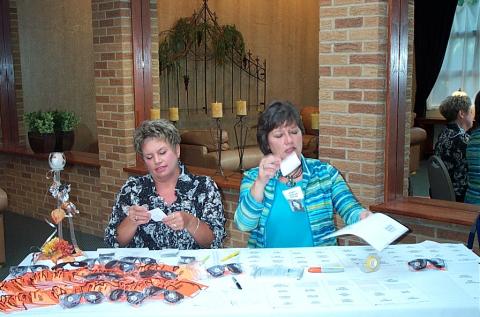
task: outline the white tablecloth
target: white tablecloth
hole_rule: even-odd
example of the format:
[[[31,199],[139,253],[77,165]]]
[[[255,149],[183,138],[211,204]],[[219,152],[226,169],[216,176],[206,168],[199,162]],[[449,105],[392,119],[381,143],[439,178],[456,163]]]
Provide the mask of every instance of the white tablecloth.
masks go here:
[[[118,258],[127,255],[139,255],[153,257],[162,263],[177,264],[180,256],[193,256],[200,260],[209,257],[204,266],[208,267],[218,263],[241,263],[245,273],[235,276],[243,289],[238,290],[229,275],[218,278],[206,277],[199,282],[210,286],[192,298],[186,298],[176,305],[157,300],[147,300],[139,306],[133,307],[125,302],[104,302],[98,305],[82,304],[69,310],[58,306],[33,309],[12,313],[19,316],[35,316],[64,314],[94,317],[99,316],[185,316],[338,316],[377,316],[396,317],[431,316],[480,317],[480,258],[461,244],[444,244],[428,241],[419,244],[403,244],[390,246],[377,255],[381,258],[380,270],[365,274],[361,269],[361,263],[370,254],[376,254],[372,247],[362,246],[278,249],[229,249],[207,250],[182,250],[175,256],[169,256],[170,251],[153,251],[134,249],[114,249]],[[295,268],[315,266],[341,266],[345,268],[344,273],[308,273],[306,269],[301,279],[281,276],[255,277],[250,274],[255,267],[272,267],[277,265],[287,268]],[[414,272],[405,264],[413,258],[444,258],[447,264],[447,270],[425,270]],[[224,262],[219,260],[236,250],[240,250],[239,255]],[[98,252],[88,252],[89,257],[96,256]],[[30,262],[27,256],[23,264]],[[105,253],[109,250],[97,250]]]

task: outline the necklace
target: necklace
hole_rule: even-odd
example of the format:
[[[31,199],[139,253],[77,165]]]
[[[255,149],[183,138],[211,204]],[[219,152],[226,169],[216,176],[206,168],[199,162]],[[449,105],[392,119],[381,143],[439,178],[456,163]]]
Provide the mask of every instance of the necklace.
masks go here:
[[[287,180],[286,184],[288,187],[292,187],[296,185],[296,183],[295,179],[302,175],[302,171],[303,173],[302,167],[301,165],[296,168],[296,169],[286,176]]]

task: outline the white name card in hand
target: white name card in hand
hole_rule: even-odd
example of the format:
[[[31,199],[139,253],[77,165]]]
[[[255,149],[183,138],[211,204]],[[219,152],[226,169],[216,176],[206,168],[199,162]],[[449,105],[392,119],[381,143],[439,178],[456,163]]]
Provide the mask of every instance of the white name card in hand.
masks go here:
[[[151,219],[157,222],[160,221],[167,216],[160,208],[156,208],[149,211],[151,214]]]
[[[344,235],[354,235],[360,237],[379,252],[389,245],[398,238],[408,231],[409,229],[387,215],[380,213],[375,213],[362,220],[354,224],[345,227],[335,232],[324,237],[324,239]]]
[[[301,162],[295,152],[293,152],[283,160],[282,161],[280,165],[280,169],[283,176],[286,176],[292,172],[299,166],[301,165]]]

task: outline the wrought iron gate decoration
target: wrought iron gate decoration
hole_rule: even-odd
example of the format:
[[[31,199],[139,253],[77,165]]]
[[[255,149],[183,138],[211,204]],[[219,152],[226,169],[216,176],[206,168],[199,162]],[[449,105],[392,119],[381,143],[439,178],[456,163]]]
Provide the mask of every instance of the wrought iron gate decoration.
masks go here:
[[[195,12],[192,16],[179,19],[171,29],[160,33],[159,53],[160,85],[160,107],[165,109],[178,107],[180,111],[179,120],[191,113],[211,112],[210,103],[222,102],[225,111],[238,112],[235,107],[236,101],[245,100],[249,111],[263,111],[266,100],[266,61],[254,56],[251,51],[246,51],[242,35],[234,25],[219,25],[216,14],[210,10],[207,4],[208,0],[204,0],[199,13]]]

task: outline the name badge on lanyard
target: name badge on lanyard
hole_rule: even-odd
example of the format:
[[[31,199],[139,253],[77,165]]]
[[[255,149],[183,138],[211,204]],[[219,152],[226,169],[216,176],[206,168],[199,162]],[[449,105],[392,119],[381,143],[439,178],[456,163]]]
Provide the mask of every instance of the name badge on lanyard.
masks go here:
[[[305,211],[304,204],[304,195],[302,190],[299,186],[295,186],[295,187],[287,189],[283,191],[282,192],[288,203],[292,212],[301,212]]]

